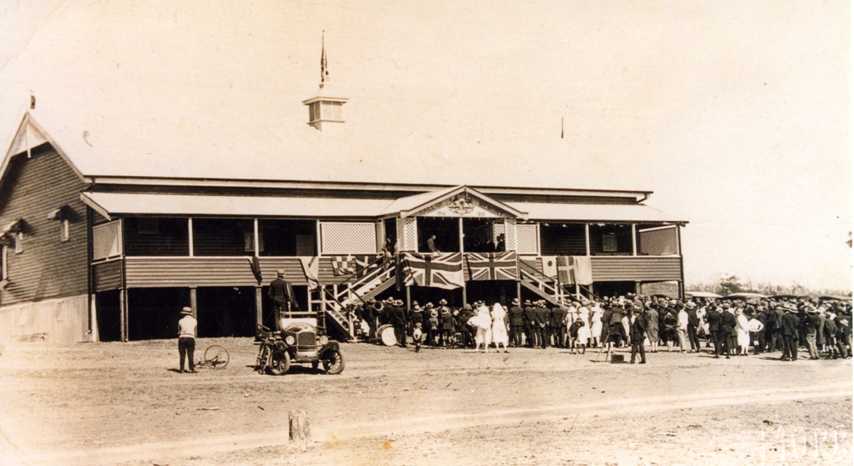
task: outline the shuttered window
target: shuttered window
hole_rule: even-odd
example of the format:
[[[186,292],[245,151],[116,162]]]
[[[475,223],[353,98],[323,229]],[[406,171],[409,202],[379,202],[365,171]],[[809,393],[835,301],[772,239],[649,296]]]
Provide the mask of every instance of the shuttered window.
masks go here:
[[[321,254],[373,254],[377,252],[376,247],[376,228],[374,223],[370,222],[321,222]]]
[[[539,244],[538,224],[516,224],[517,253],[522,254],[539,254]]]
[[[116,220],[111,222],[93,226],[93,260],[99,260],[121,255],[120,221]]]

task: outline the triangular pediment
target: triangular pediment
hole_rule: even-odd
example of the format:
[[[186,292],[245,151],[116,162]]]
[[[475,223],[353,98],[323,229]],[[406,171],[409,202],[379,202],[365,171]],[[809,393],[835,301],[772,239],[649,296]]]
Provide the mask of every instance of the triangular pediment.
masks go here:
[[[33,123],[29,117],[25,117],[20,124],[7,152],[7,156],[17,155],[47,142],[48,142],[47,136]]]
[[[429,193],[424,193],[401,200],[399,213],[401,217],[415,216],[438,217],[509,218],[516,218],[523,217],[525,213],[467,186],[460,186]],[[406,201],[411,201],[408,206]]]

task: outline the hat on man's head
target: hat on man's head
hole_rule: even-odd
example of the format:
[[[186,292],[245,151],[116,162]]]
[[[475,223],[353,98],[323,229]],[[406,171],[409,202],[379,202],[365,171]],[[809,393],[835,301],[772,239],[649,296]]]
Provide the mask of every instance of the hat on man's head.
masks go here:
[[[446,300],[443,298],[444,299],[440,299],[439,304],[442,305],[446,305],[448,304]]]
[[[184,306],[180,312],[181,315],[192,315],[193,313],[191,307],[187,306]]]
[[[519,304],[519,299],[517,298],[513,298],[512,300],[512,304],[517,305]]]

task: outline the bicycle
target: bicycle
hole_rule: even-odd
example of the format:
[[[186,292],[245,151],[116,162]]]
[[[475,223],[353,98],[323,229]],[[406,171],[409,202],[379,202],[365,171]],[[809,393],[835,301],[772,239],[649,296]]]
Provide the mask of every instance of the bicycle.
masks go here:
[[[196,363],[196,367],[199,368],[224,369],[228,364],[230,360],[230,356],[227,350],[222,345],[210,345],[205,350],[203,354],[203,360]]]

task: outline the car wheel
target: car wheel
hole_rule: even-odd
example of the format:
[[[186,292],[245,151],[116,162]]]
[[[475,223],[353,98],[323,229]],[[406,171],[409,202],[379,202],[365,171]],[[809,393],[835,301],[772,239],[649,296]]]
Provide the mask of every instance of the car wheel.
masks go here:
[[[274,353],[273,361],[270,368],[270,373],[274,375],[282,375],[286,374],[289,369],[291,362],[288,351],[280,352],[278,356]]]
[[[343,355],[338,350],[331,352],[328,358],[322,361],[323,366],[327,374],[334,375],[340,374],[344,370],[345,366]]]

